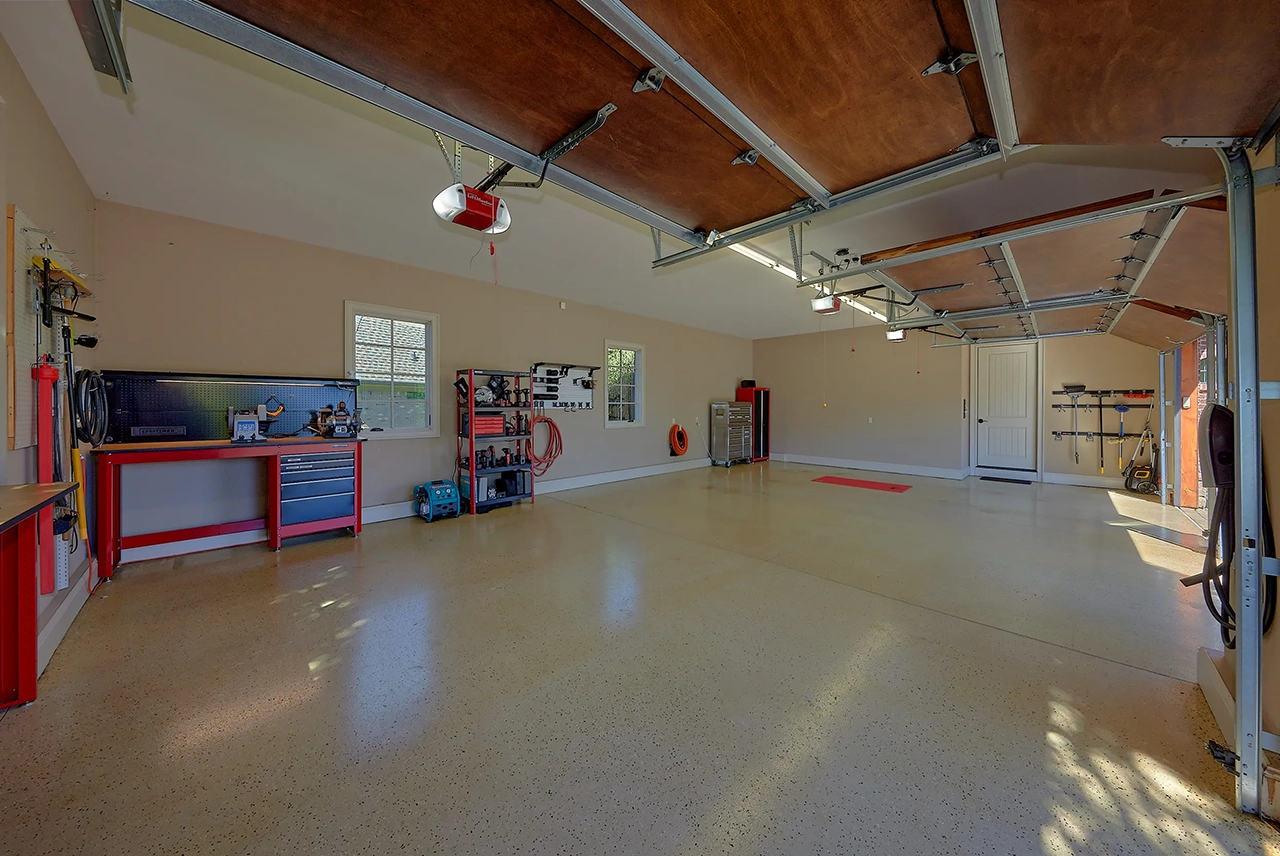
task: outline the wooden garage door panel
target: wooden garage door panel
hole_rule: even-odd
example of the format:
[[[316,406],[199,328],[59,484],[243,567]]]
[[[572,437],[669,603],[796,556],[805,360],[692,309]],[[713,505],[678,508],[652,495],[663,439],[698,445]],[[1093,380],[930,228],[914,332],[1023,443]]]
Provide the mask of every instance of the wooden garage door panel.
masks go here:
[[[1223,212],[1198,208],[1188,208],[1145,278],[1140,290],[1140,296],[1170,304],[1226,316],[1229,311],[1230,264],[1227,214]]]
[[[1029,298],[1032,302],[1057,297],[1085,294],[1104,289],[1121,287],[1122,283],[1107,278],[1124,272],[1125,266],[1114,260],[1128,255],[1134,243],[1121,238],[1142,228],[1145,215],[1136,214],[1023,239],[1011,243],[1011,248]]]
[[[1280,85],[1280,4],[1253,0],[1001,0],[998,7],[1021,142],[1039,144],[1150,144],[1167,135],[1252,136],[1276,103]]]
[[[921,298],[930,307],[939,311],[960,311],[1002,305],[1006,300],[997,284],[989,281],[997,274],[990,268],[980,264],[988,257],[983,250],[973,250],[901,266],[888,271],[897,282],[912,291],[964,282],[971,284],[962,289],[925,295]],[[997,247],[992,254],[998,258],[999,252]]]
[[[1198,339],[1206,331],[1203,326],[1183,321],[1163,313],[1135,305],[1130,305],[1112,330],[1115,335],[1161,351]]]
[[[1106,307],[1089,307],[1048,312],[1037,312],[1035,317],[1039,331],[1043,334],[1049,334],[1075,332],[1096,328]]]
[[[947,39],[931,0],[852,0],[810,3],[773,0],[628,0],[629,7],[821,183],[832,191],[848,189],[943,156],[975,136],[974,126],[958,79],[944,73],[922,78],[921,72],[947,51]],[[977,81],[977,92],[982,86],[976,64],[960,73]],[[970,39],[966,20],[962,37]]]
[[[671,92],[632,94],[631,87],[642,68],[550,0],[507,0],[501,3],[463,0],[437,7],[406,0],[368,0],[362,3],[313,0],[214,0],[213,5],[536,154],[544,150],[610,101],[619,107],[602,130],[558,162],[562,167],[688,227],[725,230],[784,210],[803,197],[799,190],[765,169],[730,164],[741,148],[731,133],[683,105]]]

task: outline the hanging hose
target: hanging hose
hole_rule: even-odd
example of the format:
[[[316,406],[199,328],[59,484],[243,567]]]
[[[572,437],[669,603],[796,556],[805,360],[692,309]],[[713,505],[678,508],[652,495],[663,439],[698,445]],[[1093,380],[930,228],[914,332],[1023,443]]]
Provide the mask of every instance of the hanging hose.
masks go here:
[[[1184,586],[1200,584],[1208,611],[1220,628],[1220,633],[1225,649],[1236,648],[1237,615],[1232,604],[1231,573],[1237,547],[1235,476],[1234,414],[1222,405],[1209,405],[1201,419],[1201,439],[1208,463],[1203,467],[1206,483],[1217,487],[1217,493],[1209,524],[1205,558],[1201,573],[1181,579]],[[1263,556],[1274,558],[1276,554],[1264,465],[1262,475],[1262,511],[1260,548]],[[1265,575],[1262,626],[1263,635],[1269,631],[1275,619],[1277,604],[1277,578]],[[1217,559],[1219,548],[1223,552],[1221,561]]]
[[[532,421],[528,443],[528,455],[534,477],[543,477],[563,451],[563,439],[557,424],[549,417],[538,415]],[[547,425],[548,431],[548,441],[542,454],[538,454],[534,449],[532,434],[539,423]]]
[[[97,447],[104,444],[108,429],[108,406],[105,383],[97,371],[83,369],[76,372],[74,381],[73,396],[75,410],[79,418],[79,423],[76,427],[77,439]]]
[[[686,431],[678,424],[673,424],[669,433],[669,440],[672,456],[682,456],[686,454],[688,450],[688,436]]]

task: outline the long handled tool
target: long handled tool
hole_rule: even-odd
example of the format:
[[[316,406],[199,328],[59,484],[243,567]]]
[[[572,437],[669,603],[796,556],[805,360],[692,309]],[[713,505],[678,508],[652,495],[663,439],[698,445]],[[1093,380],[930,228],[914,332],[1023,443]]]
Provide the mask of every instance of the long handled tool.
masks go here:
[[[1073,447],[1075,464],[1079,465],[1079,442],[1078,419],[1079,406],[1078,402],[1085,389],[1085,385],[1081,384],[1064,384],[1064,392],[1072,399],[1073,429]]]
[[[1104,397],[1100,392],[1097,397],[1098,399],[1099,424],[1099,449],[1100,473],[1105,475],[1105,442],[1102,438],[1104,434],[1103,422]]]
[[[1131,409],[1128,405],[1121,404],[1114,406],[1119,415],[1119,431],[1117,461],[1117,470],[1122,472],[1124,468],[1123,457],[1124,429],[1124,414]]]

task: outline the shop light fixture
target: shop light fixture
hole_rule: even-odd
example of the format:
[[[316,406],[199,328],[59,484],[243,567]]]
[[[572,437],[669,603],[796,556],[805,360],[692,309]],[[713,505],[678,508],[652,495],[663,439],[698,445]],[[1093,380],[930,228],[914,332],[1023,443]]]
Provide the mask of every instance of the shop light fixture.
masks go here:
[[[905,340],[906,330],[890,330],[886,332],[886,337],[889,342],[900,342]]]

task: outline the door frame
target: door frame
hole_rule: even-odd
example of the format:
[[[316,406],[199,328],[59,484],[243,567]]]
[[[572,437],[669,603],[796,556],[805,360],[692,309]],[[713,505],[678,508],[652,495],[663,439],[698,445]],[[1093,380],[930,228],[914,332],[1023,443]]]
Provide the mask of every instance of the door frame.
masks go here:
[[[1045,416],[1044,411],[1045,361],[1045,339],[1034,339],[1025,343],[1035,345],[1036,369],[1035,399],[1033,405],[1035,415],[1036,471],[978,466],[978,437],[976,412],[979,388],[979,351],[984,348],[1007,346],[1015,343],[1005,342],[969,345],[969,405],[968,409],[969,465],[966,471],[968,476],[999,475],[1027,479],[1037,482],[1043,481],[1045,441],[1044,434]]]

